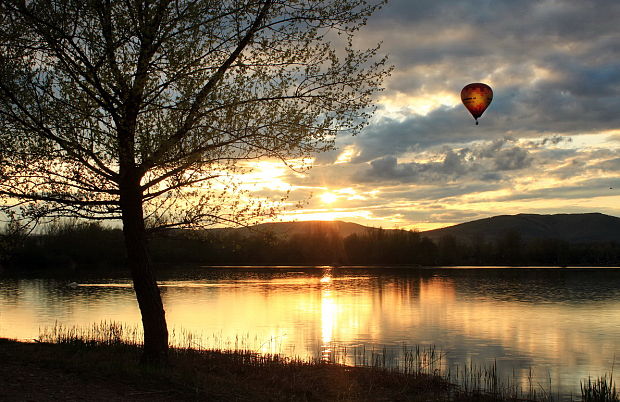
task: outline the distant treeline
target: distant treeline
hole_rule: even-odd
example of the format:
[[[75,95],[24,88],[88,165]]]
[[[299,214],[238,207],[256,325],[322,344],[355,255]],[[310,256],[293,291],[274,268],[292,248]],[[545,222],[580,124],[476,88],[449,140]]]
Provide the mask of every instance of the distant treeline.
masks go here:
[[[248,231],[170,231],[154,235],[150,240],[150,250],[154,262],[171,264],[194,263],[221,265],[239,264],[248,265],[333,265],[417,265],[426,266],[449,265],[535,265],[552,266],[575,265],[620,266],[620,242],[574,244],[555,239],[524,240],[516,232],[508,232],[498,239],[486,240],[482,237],[460,241],[452,236],[444,236],[435,242],[415,231],[370,229],[362,234],[353,234],[343,238],[331,228],[319,226],[306,233],[281,238],[272,234]],[[61,267],[122,267],[126,259],[121,230],[105,228],[95,223],[74,223],[49,227],[43,234],[24,236],[13,233],[4,233],[0,238],[0,261],[5,268],[18,270],[28,268]]]

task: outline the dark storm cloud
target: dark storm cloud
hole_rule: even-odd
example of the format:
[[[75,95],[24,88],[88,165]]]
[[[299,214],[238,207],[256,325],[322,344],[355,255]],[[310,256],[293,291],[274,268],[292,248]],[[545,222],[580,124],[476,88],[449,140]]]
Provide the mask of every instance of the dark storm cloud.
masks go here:
[[[487,36],[487,40],[475,44],[482,45],[491,41],[514,39],[525,40],[529,38],[562,38],[568,40],[597,40],[601,31],[612,32],[617,29],[617,21],[612,18],[620,13],[620,4],[615,0],[598,0],[594,2],[585,2],[581,0],[542,1],[538,0],[460,0],[431,2],[424,0],[392,0],[382,10],[371,18],[370,27],[379,29],[396,25],[408,27],[421,37],[435,36],[443,30],[459,26],[464,24],[474,26],[481,36]],[[431,25],[434,29],[424,30]]]
[[[614,39],[616,32],[616,18],[620,13],[620,7],[616,1],[591,4],[587,2],[571,3],[564,1],[551,2],[539,1],[493,1],[485,4],[475,0],[467,2],[451,1],[434,2],[396,1],[392,2],[370,21],[369,36],[374,31],[382,33],[385,49],[391,53],[398,67],[445,64],[454,74],[463,71],[460,75],[478,72],[490,73],[500,63],[508,65],[512,73],[519,73],[527,63],[534,62],[538,64],[564,55],[572,59],[576,57],[584,58],[576,64],[597,64],[604,60],[615,60],[607,53],[601,55],[600,50],[614,53],[619,51],[617,43]],[[592,54],[597,54],[597,58],[587,58]],[[573,66],[577,62],[573,61],[565,66]]]
[[[361,154],[356,161],[360,162],[445,143],[457,143],[501,137],[508,134],[521,138],[560,133],[567,135],[615,129],[620,126],[620,32],[617,25],[620,20],[620,2],[613,0],[589,1],[495,1],[425,1],[393,0],[371,18],[368,28],[360,34],[360,42],[369,43],[383,39],[383,50],[389,53],[396,68],[392,77],[387,83],[386,96],[399,92],[412,96],[441,91],[457,94],[465,83],[487,78],[492,81],[495,95],[492,105],[481,120],[481,126],[473,127],[464,108],[439,108],[425,116],[413,115],[401,120],[385,118],[374,123],[353,141],[360,146]]]

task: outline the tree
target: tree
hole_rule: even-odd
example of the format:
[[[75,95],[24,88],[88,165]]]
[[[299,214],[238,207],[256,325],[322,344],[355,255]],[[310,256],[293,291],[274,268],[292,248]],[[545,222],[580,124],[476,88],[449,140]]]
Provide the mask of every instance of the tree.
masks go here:
[[[4,228],[0,232],[0,274],[4,268],[4,264],[8,263],[14,256],[17,250],[23,248],[26,237],[27,238],[28,234],[25,227],[20,224],[13,214],[9,214],[7,217],[7,222]]]
[[[0,142],[0,194],[4,200],[4,209],[34,220],[64,217],[122,220],[125,244],[144,329],[144,360],[156,362],[165,359],[168,343],[165,313],[147,252],[147,229],[205,225],[224,220],[235,223],[265,207],[265,203],[249,207],[239,197],[230,199],[231,189],[222,187],[245,160],[267,157],[289,160],[332,148],[337,132],[359,132],[371,112],[370,101],[389,69],[377,54],[378,48],[355,50],[352,36],[381,4],[363,0],[0,0]]]

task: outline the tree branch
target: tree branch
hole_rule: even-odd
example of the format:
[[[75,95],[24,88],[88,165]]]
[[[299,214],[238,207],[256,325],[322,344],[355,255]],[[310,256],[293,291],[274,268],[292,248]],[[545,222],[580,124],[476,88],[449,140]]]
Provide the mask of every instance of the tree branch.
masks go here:
[[[252,24],[242,39],[234,50],[197,94],[195,99],[182,126],[170,137],[162,143],[158,149],[146,160],[140,166],[140,171],[145,172],[153,166],[167,151],[171,147],[180,141],[191,129],[194,125],[204,101],[209,93],[219,82],[223,78],[225,73],[249,43],[254,34],[258,31],[270,8],[273,0],[265,0],[263,6]]]

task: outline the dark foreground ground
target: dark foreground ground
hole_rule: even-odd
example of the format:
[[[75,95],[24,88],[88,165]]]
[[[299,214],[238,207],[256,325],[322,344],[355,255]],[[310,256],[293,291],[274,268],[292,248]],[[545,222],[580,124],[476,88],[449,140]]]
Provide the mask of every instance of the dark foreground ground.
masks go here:
[[[37,343],[23,343],[0,338],[0,400],[15,401],[77,400],[100,401],[124,401],[128,400],[169,401],[199,400],[218,401],[419,401],[457,399],[471,399],[448,391],[451,387],[439,377],[406,375],[367,367],[349,367],[331,364],[300,362],[284,362],[276,358],[261,357],[254,354],[186,351],[174,351],[167,368],[157,369],[139,366],[139,350],[133,346],[98,346]]]

